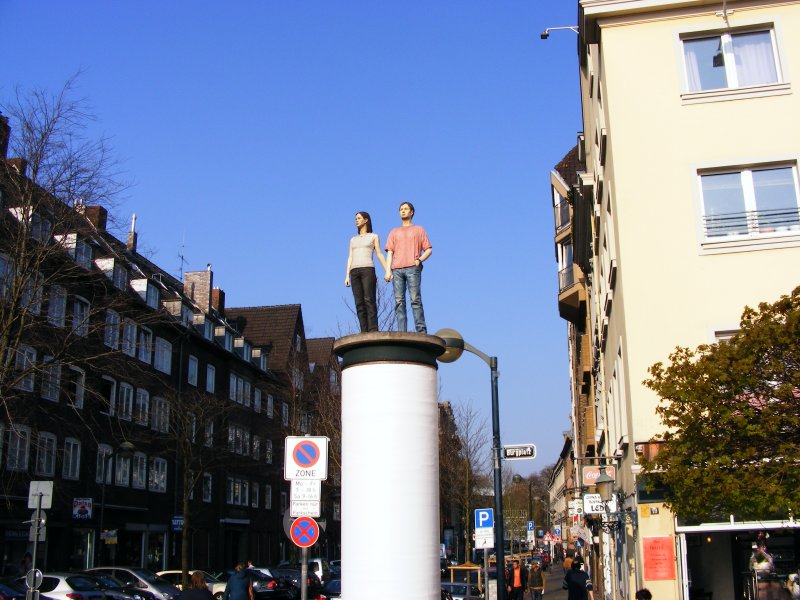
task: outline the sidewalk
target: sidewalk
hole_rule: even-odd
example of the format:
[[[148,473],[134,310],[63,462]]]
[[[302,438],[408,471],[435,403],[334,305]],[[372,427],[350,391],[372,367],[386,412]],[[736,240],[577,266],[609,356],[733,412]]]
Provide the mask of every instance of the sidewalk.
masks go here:
[[[560,564],[557,564],[550,567],[545,573],[545,587],[544,600],[567,600],[567,591],[562,589],[562,584],[564,577],[564,573]]]

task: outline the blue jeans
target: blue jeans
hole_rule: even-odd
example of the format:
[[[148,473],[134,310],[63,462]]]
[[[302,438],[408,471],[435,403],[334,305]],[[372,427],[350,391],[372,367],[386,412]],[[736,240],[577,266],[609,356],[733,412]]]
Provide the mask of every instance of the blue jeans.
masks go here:
[[[543,590],[539,589],[535,590],[531,588],[532,596],[532,600],[542,600],[543,596]]]
[[[417,333],[427,333],[427,330],[421,298],[421,267],[413,266],[392,270],[393,280],[393,288],[395,299],[395,310],[398,332],[407,332],[406,293],[406,286],[408,289],[415,326]]]

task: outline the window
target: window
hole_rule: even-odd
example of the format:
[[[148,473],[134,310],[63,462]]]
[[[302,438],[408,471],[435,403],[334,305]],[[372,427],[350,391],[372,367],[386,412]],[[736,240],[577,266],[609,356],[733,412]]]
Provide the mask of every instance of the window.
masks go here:
[[[273,444],[271,439],[266,439],[264,442],[264,446],[265,462],[268,464],[272,464],[273,460]]]
[[[267,396],[266,413],[269,418],[274,418],[274,399],[272,395],[268,394]]]
[[[116,413],[119,419],[129,421],[132,419],[134,396],[134,390],[132,386],[126,383],[121,383],[119,387],[118,401],[116,408]]]
[[[261,452],[261,438],[256,435],[252,435],[252,450],[251,455],[254,460],[260,460]]]
[[[284,402],[282,402],[281,412],[282,426],[287,427],[289,423],[289,408],[288,403]]]
[[[80,240],[76,240],[75,247],[75,254],[74,256],[76,264],[87,270],[91,268],[92,262],[92,247],[84,241]]]
[[[159,292],[157,288],[153,285],[148,284],[146,291],[146,303],[150,308],[155,309],[159,309]]]
[[[272,487],[268,484],[264,484],[264,508],[268,510],[272,509]]]
[[[85,389],[85,371],[76,367],[70,367],[65,371],[66,379],[64,383],[64,389],[68,402],[75,408],[83,408]]]
[[[4,254],[0,254],[0,298],[7,298],[10,293],[14,272],[14,266],[13,262],[9,256]]]
[[[113,284],[117,289],[124,290],[126,289],[128,280],[128,273],[126,268],[119,264],[115,261],[113,269]]]
[[[136,342],[137,326],[135,322],[127,318],[123,320],[122,351],[127,355],[133,357],[136,355]]]
[[[149,425],[149,392],[139,387],[136,391],[135,422],[140,425],[145,426]]]
[[[37,274],[30,276],[25,280],[20,301],[20,307],[32,314],[38,315],[41,313],[41,309],[43,290],[42,286],[43,280],[41,274]]]
[[[298,367],[292,367],[292,383],[293,387],[297,390],[303,390],[304,384],[304,374]]]
[[[80,466],[81,443],[77,439],[67,437],[64,442],[64,456],[62,468],[62,478],[70,480],[79,480]]]
[[[261,413],[261,405],[262,393],[260,389],[254,388],[253,408],[256,413]]]
[[[167,463],[165,459],[161,458],[153,458],[150,463],[148,487],[150,491],[165,493],[166,492],[167,472]]]
[[[10,471],[26,471],[28,467],[30,440],[30,431],[28,427],[17,425],[12,425],[8,431],[8,438],[6,464],[6,469]]]
[[[718,34],[709,36],[687,38],[683,40],[683,51],[685,62],[688,88],[690,92],[771,84],[780,82],[772,29],[765,30]]]
[[[245,428],[239,425],[231,424],[228,428],[228,448],[230,451],[240,455],[248,456],[250,452],[250,432]]]
[[[798,201],[798,188],[796,166],[776,166],[770,167],[703,173],[700,177],[704,217],[704,238],[719,241],[722,237],[740,236],[757,236],[779,232],[800,231],[800,205]]]
[[[51,433],[43,432],[38,434],[37,445],[37,451],[35,469],[36,475],[48,477],[53,477],[55,473],[56,444],[57,444],[56,436]]]
[[[88,301],[80,297],[75,297],[73,302],[72,325],[72,330],[79,336],[84,337],[88,334],[89,322],[89,316],[90,306]]]
[[[30,233],[31,237],[41,242],[45,242],[49,241],[52,228],[52,223],[47,218],[43,217],[37,213],[33,213],[31,216]]]
[[[42,379],[41,397],[48,400],[57,401],[59,397],[60,383],[61,365],[54,362],[53,356],[45,356],[43,360]]]
[[[196,356],[190,355],[188,359],[187,376],[187,382],[191,385],[197,387],[198,371],[198,360]]]
[[[141,489],[145,489],[147,478],[147,459],[146,455],[140,452],[135,452],[133,458],[132,480],[131,484],[133,488]]]
[[[257,482],[253,482],[250,487],[251,491],[251,506],[254,508],[258,508],[260,503],[259,500],[259,486]]]
[[[113,452],[112,448],[108,445],[102,443],[98,448],[96,463],[96,472],[95,481],[102,484],[104,479],[106,484],[110,484],[112,470],[111,459]]]
[[[203,502],[211,503],[212,499],[212,489],[213,479],[212,474],[208,473],[204,473],[202,483],[202,498]]]
[[[122,456],[120,453],[115,458],[115,485],[123,487],[127,487],[130,485],[131,465],[131,456]]]
[[[158,370],[169,375],[171,372],[171,365],[172,347],[171,343],[159,337],[155,337],[155,350],[154,367]]]
[[[251,402],[251,391],[252,387],[251,382],[236,374],[230,373],[229,399],[249,407]]]
[[[66,291],[63,287],[56,285],[51,285],[48,300],[48,321],[52,324],[60,327],[65,325],[66,305],[67,296]]]
[[[215,366],[208,364],[206,371],[206,391],[213,394],[215,391]]]
[[[249,503],[249,494],[250,482],[241,478],[233,477],[227,477],[227,490],[226,499],[228,504],[243,506],[247,506]]]
[[[204,437],[205,441],[204,445],[207,447],[213,447],[214,425],[214,421],[208,421],[205,426],[205,432]]]
[[[152,348],[153,334],[149,329],[142,327],[139,329],[138,342],[138,357],[140,361],[150,364],[152,357]]]
[[[280,495],[280,508],[281,514],[285,513],[288,507],[288,496],[287,492],[281,490]]]
[[[19,345],[16,350],[15,365],[15,369],[19,374],[19,379],[15,382],[15,387],[21,390],[28,391],[33,391],[34,387],[34,368],[36,361],[36,350],[30,346],[24,345]]]
[[[157,398],[153,398],[153,405],[151,419],[151,428],[162,433],[167,433],[169,428],[169,404],[165,399],[156,397]]]
[[[120,334],[120,315],[115,311],[109,309],[106,312],[104,336],[104,344],[108,347],[115,350],[119,348]]]

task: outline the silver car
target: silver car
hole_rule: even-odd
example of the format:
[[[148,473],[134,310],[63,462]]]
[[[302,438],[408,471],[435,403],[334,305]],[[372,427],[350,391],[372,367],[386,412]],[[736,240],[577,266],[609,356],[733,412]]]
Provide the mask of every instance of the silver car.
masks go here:
[[[105,600],[105,595],[95,579],[79,574],[58,572],[44,573],[38,590],[49,598],[56,600]],[[26,578],[18,578],[17,582],[27,587]]]
[[[86,570],[89,572],[99,572],[110,575],[121,581],[126,586],[144,590],[150,592],[159,600],[175,600],[180,593],[178,589],[169,582],[147,569],[134,567],[95,567]]]

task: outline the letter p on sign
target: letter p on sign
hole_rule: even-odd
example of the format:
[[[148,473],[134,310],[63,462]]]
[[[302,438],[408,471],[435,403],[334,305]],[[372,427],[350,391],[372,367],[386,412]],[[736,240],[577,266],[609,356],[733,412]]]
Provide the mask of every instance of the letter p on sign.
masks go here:
[[[484,509],[475,509],[475,528],[489,528],[493,527],[493,509],[489,508]]]

